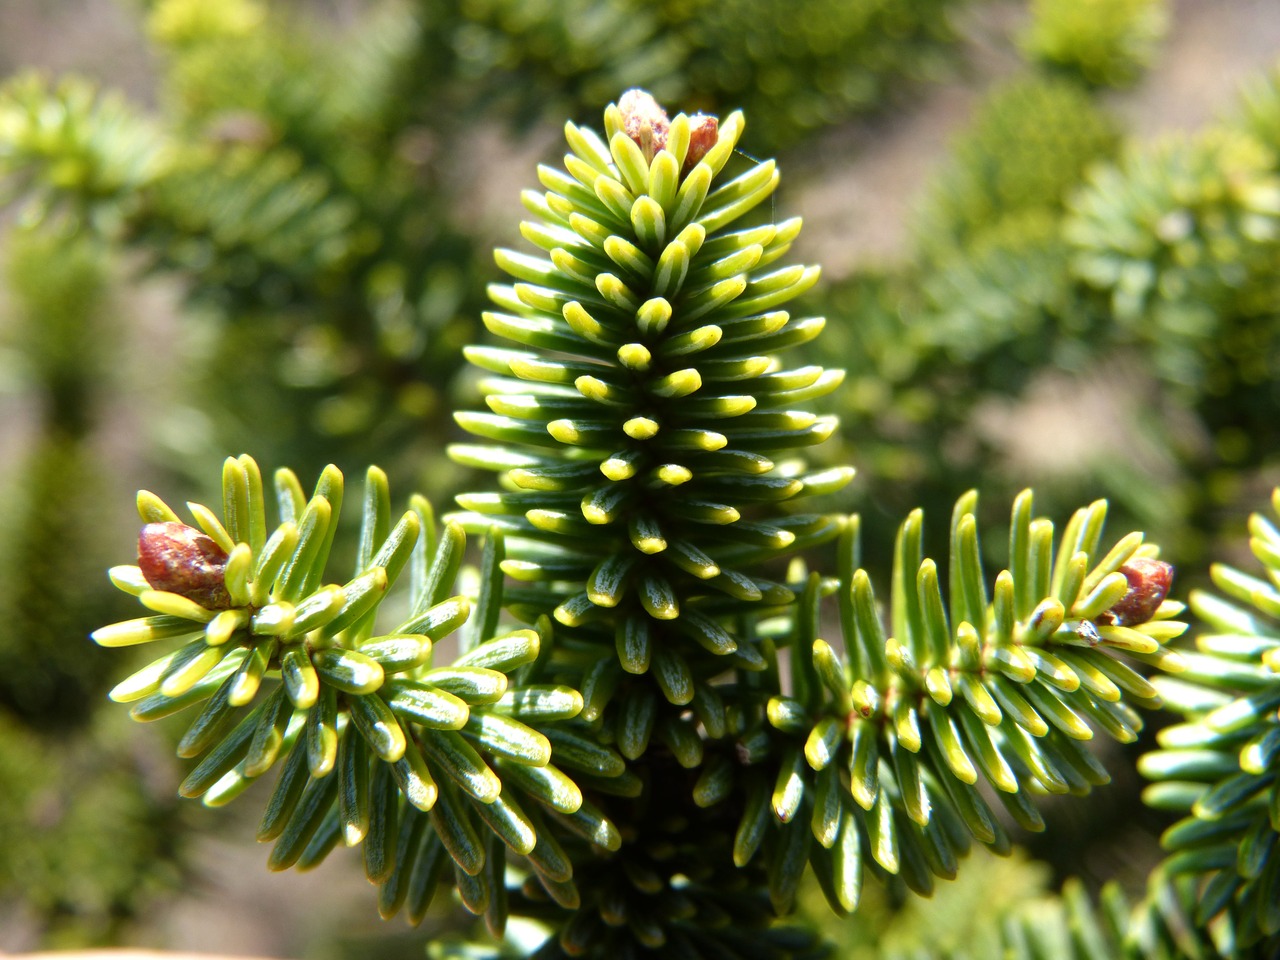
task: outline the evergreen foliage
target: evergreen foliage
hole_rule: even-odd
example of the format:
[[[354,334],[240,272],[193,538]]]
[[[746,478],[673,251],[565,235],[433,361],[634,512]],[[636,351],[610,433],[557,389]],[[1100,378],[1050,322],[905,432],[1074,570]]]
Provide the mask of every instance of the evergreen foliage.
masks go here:
[[[1248,86],[1234,115],[1206,129],[1146,143],[1121,141],[1102,106],[1061,79],[1025,78],[995,89],[981,105],[922,199],[912,255],[900,266],[859,272],[827,289],[823,309],[831,316],[858,314],[859,325],[833,324],[830,337],[849,360],[851,389],[841,395],[845,422],[859,424],[858,451],[877,499],[906,511],[915,503],[944,510],[955,481],[1015,492],[1032,470],[1043,500],[1056,506],[1086,490],[1103,490],[1130,524],[1156,527],[1179,557],[1200,558],[1220,530],[1223,506],[1249,474],[1272,461],[1280,397],[1277,393],[1275,188],[1276,160],[1274,76],[1265,76]],[[1130,438],[1128,459],[1105,441],[1056,459],[1002,448],[1005,431],[980,415],[998,395],[1029,398],[1049,381],[1099,402],[1116,393],[1115,421]],[[1129,463],[1140,451],[1147,468],[1168,478],[1137,496]],[[946,490],[930,479],[946,475]],[[1042,153],[1028,145],[1053,143]],[[1170,416],[1187,416],[1171,429]]]
[[[464,110],[497,108],[523,125],[564,114],[586,117],[618,90],[639,85],[661,99],[695,103],[704,109],[727,113],[740,107],[754,117],[753,140],[764,149],[785,149],[822,128],[872,111],[899,97],[903,88],[940,78],[954,59],[956,0],[842,0],[804,0],[788,3],[610,0],[602,3],[501,0],[419,0],[424,60],[448,63],[445,98]]]
[[[26,898],[30,922],[50,944],[116,941],[159,889],[173,883],[176,836],[173,802],[157,795],[139,763],[100,709],[113,657],[107,652],[67,641],[119,614],[121,605],[99,575],[114,549],[97,507],[104,490],[94,456],[106,345],[112,337],[103,301],[108,282],[108,259],[101,245],[73,230],[55,232],[18,230],[9,237],[6,268],[14,303],[5,346],[21,361],[6,372],[32,395],[29,448],[6,465],[0,543],[0,753],[0,790],[6,811],[0,819],[0,891]]]
[[[107,227],[114,227],[162,168],[163,154],[157,134],[116,94],[100,94],[93,85],[72,77],[52,85],[31,74],[6,81],[0,101],[0,186],[5,187],[4,199],[21,198],[26,208],[23,216],[32,223],[62,211]]]
[[[787,144],[820,127],[881,106],[905,79],[935,78],[956,38],[947,21],[952,0],[815,4],[797,20],[793,4],[753,5],[752,11],[726,12],[719,4],[567,3],[420,0],[382,5],[340,38],[324,38],[285,12],[254,0],[209,4],[196,0],[165,0],[149,5],[146,26],[162,74],[159,111],[153,116],[83,80],[19,76],[0,88],[0,188],[21,199],[30,223],[67,210],[181,283],[193,312],[215,319],[222,332],[191,376],[209,381],[244,404],[206,404],[207,435],[188,439],[212,464],[224,449],[245,446],[254,408],[287,410],[277,421],[254,423],[253,442],[273,458],[316,471],[341,451],[360,463],[378,456],[396,476],[431,454],[423,433],[447,429],[457,350],[473,338],[483,295],[476,238],[487,230],[466,201],[480,114],[525,131],[546,118],[593,111],[615,91],[634,85],[717,109],[745,104],[761,112],[766,143]],[[771,104],[809,89],[815,64],[823,77],[804,112],[774,110]],[[796,21],[836,25],[813,36],[793,36]],[[769,84],[754,82],[767,65]]]
[[[688,96],[694,25],[679,8],[617,2],[603,18],[601,4],[386,3],[335,38],[324,37],[294,11],[252,0],[158,0],[140,5],[158,76],[157,104],[143,106],[78,77],[15,76],[0,85],[0,203],[34,232],[6,246],[18,296],[103,298],[101,278],[70,277],[85,250],[100,246],[126,255],[109,263],[170,276],[185,295],[183,328],[141,379],[156,380],[139,446],[151,449],[167,470],[197,478],[220,451],[250,444],[257,454],[313,473],[330,459],[377,458],[394,473],[430,474],[437,490],[457,486],[436,450],[450,406],[458,349],[473,337],[479,297],[475,237],[490,228],[476,219],[458,158],[475,158],[476,131],[498,116],[517,129],[599,103],[630,83],[659,84],[668,95]],[[87,572],[105,563],[89,496],[120,468],[89,435],[103,379],[113,376],[94,323],[50,314],[23,326],[14,348],[40,367],[24,369],[22,384],[48,412],[50,437],[36,436],[6,488],[0,606],[12,627],[0,641],[3,703],[38,724],[60,723],[69,739],[95,716],[93,695],[105,685],[101,661],[64,641],[120,613]],[[916,46],[933,64],[953,38],[937,16],[909,38],[881,36],[893,19],[873,13],[849,27],[860,44]],[[696,26],[702,41],[749,54],[740,22]],[[118,902],[103,938],[124,938],[137,901]],[[30,893],[40,931],[75,923]],[[43,237],[88,241],[75,248],[20,251]],[[704,103],[722,100],[715,70],[700,70]],[[875,67],[846,66],[854,74],[903,72],[901,64],[882,57]],[[116,877],[114,865],[83,866],[82,891],[94,876]],[[172,865],[142,856],[135,862],[168,876]],[[131,886],[154,893],[157,884],[138,875]],[[111,844],[85,846],[85,864]],[[112,898],[84,895],[86,911]],[[167,832],[155,840],[162,851],[176,847]],[[875,106],[863,95],[849,109]],[[519,43],[504,31],[519,24]]]
[[[320,434],[348,444],[404,436],[437,406],[438,392],[427,384],[448,382],[443,373],[422,380],[420,369],[443,371],[467,334],[455,311],[466,298],[465,276],[472,250],[435,188],[434,175],[410,145],[390,137],[380,120],[399,98],[397,70],[409,53],[392,48],[385,21],[375,21],[353,43],[325,43],[249,2],[224,7],[217,16],[185,0],[173,0],[152,10],[151,26],[169,72],[163,123],[151,122],[121,100],[73,78],[54,85],[32,75],[11,80],[0,97],[0,180],[22,197],[32,223],[67,209],[112,239],[141,252],[147,266],[179,275],[192,302],[211,310],[225,326],[229,354],[243,355],[251,343],[273,362],[261,375],[242,377],[243,392],[279,408],[296,408],[297,427],[259,438],[305,461],[316,455],[296,438]],[[222,381],[235,374],[238,361],[223,363],[215,353],[209,364]],[[230,417],[221,429],[234,431],[241,421]]]
[[[1186,584],[1239,491],[1273,485],[1280,390],[1280,72],[1257,79],[1224,122],[1154,144],[1128,142],[1097,90],[1132,83],[1150,62],[1168,17],[1160,1],[1034,2],[1023,52],[1041,68],[993,90],[922,199],[907,262],[865,269],[818,293],[818,268],[786,261],[801,224],[776,212],[777,166],[737,150],[786,149],[940,71],[955,37],[950,0],[669,3],[404,0],[380,5],[337,40],[258,0],[156,0],[144,6],[162,77],[158,109],[142,109],[83,80],[20,76],[0,86],[0,195],[21,221],[6,251],[21,316],[14,340],[39,427],[7,490],[0,567],[0,760],[0,890],[33,884],[27,900],[50,944],[120,940],[148,897],[176,879],[176,806],[153,796],[154,772],[94,717],[111,650],[88,655],[65,639],[121,614],[90,585],[103,534],[92,431],[106,341],[99,323],[110,249],[179,281],[188,310],[208,320],[196,371],[156,370],[206,392],[212,431],[187,430],[186,451],[243,447],[320,476],[311,495],[287,468],[266,482],[248,454],[223,462],[220,512],[191,502],[185,518],[144,490],[138,560],[110,572],[144,614],[94,631],[99,646],[157,648],[110,692],[140,721],[186,714],[171,742],[189,766],[179,792],[217,808],[257,789],[270,868],[313,868],[339,845],[357,847],[381,914],[417,925],[447,900],[481,918],[490,936],[445,935],[427,946],[432,958],[599,957],[815,958],[832,955],[812,903],[868,932],[861,956],[1243,960],[1280,954],[1277,752],[1280,536],[1272,519],[1249,521],[1260,576],[1221,565],[1188,605],[1166,598],[1173,558]],[[1033,903],[1016,857],[997,874],[1017,903],[975,938],[901,953],[879,943],[880,910],[935,892],[976,845],[1002,856],[1108,779],[1151,710],[1177,716],[1139,763],[1152,810],[1179,816],[1144,892],[1075,882]],[[470,193],[487,190],[493,143],[567,115],[568,153],[525,194],[524,250],[499,250],[484,345],[461,346],[477,339],[485,224]],[[994,405],[1026,401],[1050,378],[1104,393],[1125,445],[1098,427],[1082,451],[1043,436],[1016,466]],[[452,491],[461,475],[498,474],[439,521],[421,496],[396,515],[383,471],[369,468],[356,524],[341,520],[344,463],[358,455]],[[668,115],[636,89],[605,110],[602,135],[577,120],[633,84],[716,114]],[[845,436],[872,490],[862,517],[848,511]],[[969,486],[1014,503],[1007,523],[986,518]],[[1142,533],[1103,537],[1110,526],[1157,528],[1165,553]],[[484,409],[448,414],[478,381]],[[164,459],[194,476],[201,456]]]
[[[1280,696],[1276,667],[1280,638],[1275,622],[1280,609],[1280,536],[1272,519],[1258,512],[1249,519],[1250,550],[1263,566],[1264,579],[1223,564],[1211,570],[1217,592],[1193,591],[1190,608],[1206,627],[1195,639],[1196,651],[1178,654],[1185,669],[1175,677],[1155,676],[1151,682],[1167,709],[1182,715],[1183,721],[1159,731],[1159,749],[1140,758],[1139,770],[1154,782],[1143,796],[1149,806],[1185,815],[1161,838],[1169,856],[1152,875],[1145,899],[1132,908],[1116,885],[1107,885],[1095,906],[1078,883],[1067,884],[1060,902],[1017,911],[1001,925],[1002,956],[1025,958],[1045,956],[1110,960],[1163,960],[1270,957],[1280,948],[1280,915],[1277,911],[1278,788],[1276,774]],[[1279,488],[1272,495],[1272,514],[1280,514]],[[966,954],[952,951],[949,960],[961,960]]]
[[[1133,84],[1151,63],[1168,28],[1169,13],[1167,0],[1031,0],[1032,22],[1023,37],[1023,47],[1029,58],[1099,87],[1121,87]]]
[[[109,545],[91,533],[94,508],[82,494],[92,481],[90,453],[76,439],[54,434],[40,438],[27,460],[20,464],[21,481],[12,481],[3,525],[6,533],[0,574],[5,590],[0,610],[7,626],[0,644],[0,706],[36,730],[61,729],[68,734],[88,722],[106,685],[103,676],[109,670],[110,659],[67,642],[66,638],[82,635],[120,610],[109,591],[102,590],[98,572],[110,556]]]
[[[292,471],[274,475],[280,524],[270,532],[258,465],[246,455],[224,463],[222,515],[190,503],[193,527],[144,490],[138,565],[112,568],[112,580],[151,612],[95,631],[107,647],[162,641],[169,651],[112,690],[143,721],[202,705],[177,748],[196,762],[180,791],[220,806],[279,766],[259,830],[273,869],[314,866],[337,844],[360,845],[381,913],[420,922],[442,881],[501,938],[503,947],[438,943],[434,956],[643,957],[821,957],[827,952],[815,933],[769,922],[790,912],[808,867],[837,914],[856,911],[866,875],[900,892],[931,893],[935,877],[952,878],[974,841],[1007,854],[1010,828],[1044,829],[1035,796],[1085,793],[1110,779],[1089,743],[1098,731],[1129,744],[1165,694],[1190,720],[1163,733],[1164,751],[1144,760],[1156,805],[1191,811],[1165,839],[1175,851],[1131,918],[1113,890],[1098,910],[1073,886],[1058,909],[1012,917],[1000,933],[1009,954],[1117,957],[1241,956],[1274,935],[1273,795],[1274,650],[1268,627],[1243,608],[1198,595],[1197,612],[1223,635],[1200,634],[1200,654],[1173,651],[1184,605],[1166,598],[1173,570],[1139,532],[1104,544],[1105,502],[1076,511],[1058,537],[1024,492],[1012,505],[1007,568],[988,582],[973,492],[953,508],[944,574],[926,554],[922,512],[913,511],[898,531],[887,603],[878,603],[862,558],[859,517],[791,512],[794,497],[839,491],[851,469],[809,470],[797,451],[828,439],[837,424],[803,409],[841,383],[840,373],[782,366],[779,354],[820,334],[824,323],[778,309],[813,286],[816,268],[780,266],[800,224],[748,220],[779,182],[772,161],[726,173],[744,118],[668,117],[647,94],[632,90],[605,112],[605,137],[570,122],[564,169],[539,168],[545,192],[526,191],[523,234],[538,254],[499,250],[497,262],[516,282],[491,287],[486,327],[516,347],[469,347],[490,411],[458,413],[458,423],[485,442],[454,445],[454,458],[502,473],[499,491],[466,494],[441,529],[420,497],[394,526],[385,476],[369,470],[354,575],[341,586],[323,584],[344,493],[341,473],[327,467],[309,501]],[[1276,585],[1221,568],[1216,580],[1231,596],[1274,614]],[[809,572],[795,551],[837,539],[834,577]],[[1275,567],[1280,535],[1256,518],[1254,552]],[[488,537],[477,571],[460,571],[465,532]],[[834,598],[842,650],[821,639],[823,598]],[[432,647],[458,630],[461,654],[447,667],[432,664]],[[408,581],[408,601],[386,602],[397,579]],[[525,921],[545,932],[532,948]]]
[[[108,718],[76,738],[67,730],[39,731],[0,712],[0,834],[6,839],[0,862],[0,892],[22,895],[29,911],[25,919],[37,925],[50,949],[73,949],[87,945],[110,946],[128,935],[133,921],[182,878],[176,855],[177,838],[190,829],[167,782],[157,790],[155,773],[135,745],[136,732]]]
[[[1191,596],[1192,609],[1208,628],[1196,637],[1197,654],[1188,656],[1189,670],[1176,681],[1161,679],[1157,683],[1170,708],[1182,714],[1185,721],[1160,731],[1160,750],[1141,759],[1140,770],[1155,782],[1146,795],[1147,803],[1187,815],[1164,834],[1163,843],[1171,853],[1163,869],[1172,876],[1187,876],[1195,881],[1195,922],[1213,930],[1224,954],[1273,954],[1280,949],[1280,783],[1277,779],[1277,749],[1280,744],[1280,655],[1280,537],[1272,518],[1256,512],[1249,520],[1249,548],[1263,568],[1264,578],[1222,564],[1211,569],[1216,592],[1198,591]],[[1271,497],[1272,515],[1280,514],[1279,488]]]
[[[689,99],[712,109],[740,107],[753,119],[752,140],[761,150],[784,150],[809,134],[899,99],[903,90],[944,76],[953,57],[951,48],[958,36],[952,17],[961,5],[953,0],[806,0],[793,4],[753,3],[748,0],[699,0],[692,4],[668,1],[661,4],[688,39],[691,50],[685,69],[690,82]]]
[[[847,359],[850,387],[840,395],[840,410],[874,496],[888,508],[883,516],[867,516],[874,536],[889,536],[898,517],[920,503],[933,512],[948,509],[956,484],[990,486],[1005,454],[975,432],[975,411],[993,395],[1019,395],[1047,368],[1081,371],[1102,362],[1107,335],[1104,312],[1071,272],[1071,249],[1063,234],[1061,219],[1088,166],[1113,156],[1120,144],[1116,123],[1082,91],[1062,79],[1023,77],[998,85],[976,108],[971,125],[958,135],[944,163],[923,192],[913,224],[915,244],[911,259],[901,266],[859,272],[826,288],[822,309],[832,317],[858,317],[858,323],[832,323],[826,350]],[[1123,491],[1094,472],[1089,479],[1115,497]],[[1060,508],[1079,492],[1048,491]],[[1017,476],[1006,484],[1010,497],[1019,489]],[[1134,522],[1153,519],[1130,508]]]
[[[687,96],[685,62],[690,54],[688,39],[672,31],[664,4],[649,4],[628,0],[550,2],[510,0],[419,0],[414,4],[423,23],[421,60],[449,64],[446,74],[452,78],[444,95],[464,111],[480,109],[503,112],[524,128],[541,120],[591,109],[630,86],[643,86],[666,98]]]
[[[1127,153],[1118,166],[1099,169],[1075,200],[1063,234],[1073,246],[1073,269],[1088,285],[1109,295],[1110,315],[1124,336],[1144,343],[1164,379],[1213,394],[1229,390],[1226,378],[1237,378],[1245,386],[1261,385],[1269,376],[1270,319],[1280,306],[1274,272],[1280,247],[1280,186],[1274,153],[1257,140],[1227,131],[1214,131],[1191,140],[1172,140]]]
[[[922,249],[935,255],[967,245],[987,229],[1011,216],[1041,211],[1059,212],[1088,164],[1114,155],[1119,137],[1113,121],[1080,89],[1067,81],[1035,77],[1016,79],[995,89],[984,99],[968,127],[953,143],[948,163],[931,184],[916,230]]]
[[[251,457],[227,460],[223,477],[223,519],[199,504],[188,505],[202,533],[184,523],[155,495],[140,493],[139,566],[113,567],[112,580],[155,615],[109,625],[93,634],[98,644],[113,647],[163,640],[183,644],[114,687],[111,699],[130,704],[132,717],[149,722],[203,703],[178,745],[178,756],[200,758],[179,789],[213,807],[228,803],[280,761],[280,772],[257,835],[274,843],[268,866],[276,869],[317,864],[338,841],[363,845],[366,873],[381,887],[379,907],[387,917],[404,908],[420,921],[449,854],[477,912],[500,903],[503,873],[499,839],[521,855],[532,853],[536,821],[523,811],[534,798],[576,814],[583,801],[578,786],[549,762],[552,744],[536,727],[578,713],[582,697],[564,686],[523,684],[516,669],[538,658],[540,637],[533,629],[497,633],[496,542],[491,543],[474,615],[468,596],[449,596],[466,541],[459,527],[448,523],[437,533],[429,509],[420,499],[392,526],[386,477],[371,469],[366,483],[356,574],[342,586],[322,583],[343,497],[342,475],[332,467],[323,473],[309,501],[291,471],[277,471],[274,484],[282,522],[270,533],[266,523],[263,481]],[[410,593],[393,631],[376,633],[374,619],[390,588],[407,568]],[[433,645],[471,619],[462,654],[447,668],[425,669]],[[568,880],[568,865],[548,843],[534,859],[560,880]]]

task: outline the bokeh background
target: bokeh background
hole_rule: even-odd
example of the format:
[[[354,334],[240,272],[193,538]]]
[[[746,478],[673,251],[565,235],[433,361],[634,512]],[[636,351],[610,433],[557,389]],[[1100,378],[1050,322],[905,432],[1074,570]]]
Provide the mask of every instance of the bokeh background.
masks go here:
[[[741,166],[777,154],[784,174],[775,214],[806,218],[796,254],[826,271],[805,308],[829,319],[812,357],[850,370],[834,407],[844,426],[822,457],[856,463],[861,475],[837,507],[863,513],[869,566],[887,568],[895,524],[918,505],[943,529],[954,497],[976,485],[996,533],[1013,492],[1034,484],[1041,510],[1058,517],[1101,495],[1112,501],[1113,533],[1145,528],[1179,566],[1179,593],[1199,581],[1209,559],[1230,559],[1245,516],[1280,479],[1280,5],[1268,0],[5,0],[0,1],[0,951],[124,944],[291,958],[421,957],[424,932],[379,923],[355,862],[335,856],[316,874],[268,875],[245,816],[176,801],[175,728],[134,726],[103,697],[124,666],[84,639],[95,626],[130,614],[102,572],[133,557],[133,491],[148,486],[172,502],[215,498],[221,458],[241,451],[309,478],[330,461],[355,478],[368,462],[384,466],[401,496],[420,489],[441,506],[473,479],[443,458],[454,408],[474,401],[458,348],[477,338],[494,243],[518,243],[519,190],[536,186],[535,163],[557,158],[564,119],[598,125],[600,109],[630,86],[644,86],[675,109],[748,113]],[[1049,807],[1050,839],[1027,837],[1011,859],[975,861],[930,904],[869,902],[839,927],[811,907],[849,957],[873,957],[872,943],[971,941],[977,921],[1077,874],[1089,882],[1146,875],[1161,824],[1139,805],[1131,758],[1110,758],[1118,781],[1092,798]],[[466,920],[446,903],[427,923],[431,936]]]

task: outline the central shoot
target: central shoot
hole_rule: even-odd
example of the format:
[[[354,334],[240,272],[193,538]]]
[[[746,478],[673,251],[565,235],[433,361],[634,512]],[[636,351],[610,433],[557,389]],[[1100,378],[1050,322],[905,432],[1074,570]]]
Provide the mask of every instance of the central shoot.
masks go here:
[[[780,178],[773,161],[753,163],[737,177],[725,173],[743,129],[743,117],[668,116],[648,94],[631,90],[605,112],[605,138],[569,123],[564,169],[539,168],[544,193],[526,191],[523,235],[540,254],[499,251],[496,260],[515,282],[489,288],[496,309],[483,317],[489,331],[516,346],[470,348],[470,362],[496,375],[481,385],[490,411],[458,414],[463,429],[500,445],[457,445],[452,456],[466,464],[503,471],[502,492],[462,496],[463,525],[479,533],[494,525],[506,536],[505,574],[525,585],[506,591],[508,608],[526,622],[550,613],[560,638],[587,658],[584,719],[595,719],[628,675],[648,675],[655,684],[629,684],[617,721],[617,746],[630,759],[642,755],[661,713],[660,699],[678,707],[692,703],[704,724],[714,695],[704,682],[728,670],[765,670],[767,659],[737,623],[747,603],[754,621],[794,601],[792,591],[768,575],[766,561],[838,534],[841,518],[792,512],[782,502],[839,489],[853,477],[849,467],[810,472],[799,451],[829,438],[837,422],[803,408],[839,385],[844,374],[814,366],[785,369],[778,355],[819,335],[824,319],[794,316],[782,307],[817,282],[817,267],[778,265],[801,229],[798,217],[777,224],[761,215]]]

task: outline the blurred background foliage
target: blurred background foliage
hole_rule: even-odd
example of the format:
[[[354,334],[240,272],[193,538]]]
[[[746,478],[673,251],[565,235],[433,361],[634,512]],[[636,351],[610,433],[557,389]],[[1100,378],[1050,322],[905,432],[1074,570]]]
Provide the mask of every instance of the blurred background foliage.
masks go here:
[[[146,69],[142,92],[117,93],[110,69],[92,77],[25,69],[23,50],[0,46],[0,190],[0,397],[5,413],[0,472],[0,924],[0,948],[176,941],[160,916],[186,893],[217,890],[195,853],[146,739],[127,747],[98,705],[109,682],[86,632],[121,615],[102,569],[129,560],[128,492],[139,484],[208,498],[196,481],[234,451],[313,476],[326,463],[383,465],[396,488],[420,488],[441,505],[469,479],[443,457],[454,406],[470,394],[458,348],[477,338],[493,240],[514,241],[518,188],[531,184],[530,159],[551,155],[563,119],[588,120],[631,85],[689,111],[746,110],[749,151],[780,154],[790,183],[778,204],[805,207],[806,188],[894,131],[951,88],[975,91],[934,152],[900,244],[829,279],[806,304],[829,319],[812,359],[850,370],[838,400],[843,442],[831,455],[858,465],[861,479],[842,508],[862,511],[870,566],[887,570],[892,529],[913,506],[945,515],[958,492],[976,485],[997,516],[1014,490],[1031,483],[1049,515],[1098,495],[1111,498],[1115,527],[1147,529],[1180,567],[1182,596],[1208,558],[1224,556],[1247,511],[1280,475],[1280,67],[1261,71],[1214,121],[1156,139],[1135,134],[1120,88],[1143,89],[1187,0],[634,0],[96,0],[136,30]],[[929,909],[872,903],[832,934],[849,957],[872,957],[872,944],[952,943],[999,908],[989,890],[1029,899],[1071,873],[1097,880],[1154,851],[1149,825],[1115,812],[1139,807],[1136,782],[1114,786],[1103,809],[1078,803],[1050,812],[1078,843],[974,866]],[[348,927],[341,936],[273,939],[258,949],[330,957],[367,954],[371,936]],[[76,4],[18,0],[0,25],[65,13]],[[806,250],[838,253],[862,224],[827,224]],[[416,940],[381,940],[381,956],[421,955]]]

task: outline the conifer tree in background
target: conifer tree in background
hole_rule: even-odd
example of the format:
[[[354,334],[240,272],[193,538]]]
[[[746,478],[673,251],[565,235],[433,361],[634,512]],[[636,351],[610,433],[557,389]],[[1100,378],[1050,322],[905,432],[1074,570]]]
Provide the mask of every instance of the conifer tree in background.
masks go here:
[[[1159,0],[1031,0],[1032,20],[1021,41],[1030,59],[1073,76],[1094,87],[1121,87],[1133,84],[1154,59],[1169,22],[1168,6]]]
[[[110,654],[67,641],[128,610],[100,578],[101,565],[110,562],[114,545],[99,519],[98,498],[107,491],[96,465],[95,445],[100,442],[97,407],[104,389],[100,372],[111,335],[102,294],[107,284],[106,252],[93,239],[77,233],[27,232],[9,243],[7,269],[15,307],[9,345],[25,362],[9,374],[23,378],[34,393],[30,450],[4,471],[4,506],[0,518],[0,691],[0,794],[6,799],[0,818],[0,889],[26,889],[28,905],[51,945],[116,942],[156,891],[174,882],[176,803],[149,783],[145,764],[102,708],[112,666]]]
[[[856,272],[818,292],[828,315],[859,316],[860,324],[834,324],[830,335],[848,364],[850,384],[837,406],[846,423],[860,423],[861,465],[875,500],[905,510],[915,504],[944,509],[954,480],[1012,493],[1033,477],[1044,500],[1060,509],[1084,492],[1104,493],[1126,521],[1155,531],[1178,558],[1205,565],[1242,507],[1237,497],[1270,485],[1280,408],[1276,265],[1280,249],[1276,71],[1255,77],[1221,119],[1198,131],[1166,135],[1153,143],[1123,137],[1106,100],[1072,73],[1041,65],[987,92],[920,200],[912,252],[901,263]],[[1111,26],[1168,16],[1158,3],[1062,4],[1032,3],[1032,32],[1055,33],[1066,21],[1079,49],[1108,47]],[[1014,426],[1043,393],[1110,419],[1110,430],[1073,430],[1082,440],[1063,456],[1048,456],[1020,440]],[[1131,74],[1149,62],[1149,47],[1125,60]],[[869,523],[892,524],[892,518],[868,516]]]

